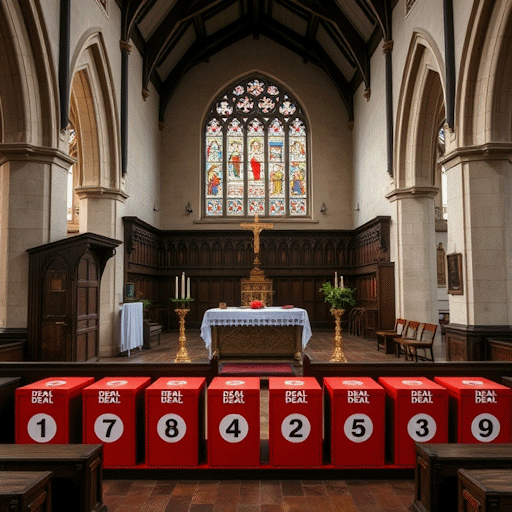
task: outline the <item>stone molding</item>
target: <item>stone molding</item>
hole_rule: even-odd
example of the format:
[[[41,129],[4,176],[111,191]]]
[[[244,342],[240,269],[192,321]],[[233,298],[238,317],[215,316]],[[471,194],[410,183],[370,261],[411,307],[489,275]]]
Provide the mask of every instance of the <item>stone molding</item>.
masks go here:
[[[508,160],[512,163],[512,142],[491,142],[480,145],[476,145],[457,148],[451,151],[438,160],[447,170],[462,163],[474,161],[489,160]]]
[[[129,196],[127,193],[119,189],[99,186],[83,186],[75,189],[75,193],[79,199],[95,198],[116,200],[124,203]]]
[[[439,187],[433,187],[411,186],[413,187],[401,188],[396,188],[384,196],[391,202],[398,200],[409,199],[426,198],[433,198],[437,195],[439,191]]]
[[[21,143],[19,144],[5,143],[0,145],[0,165],[12,161],[17,161],[36,162],[48,164],[54,164],[68,171],[71,165],[75,164],[77,160],[73,157],[59,149],[50,147],[39,146],[35,146],[31,144]]]

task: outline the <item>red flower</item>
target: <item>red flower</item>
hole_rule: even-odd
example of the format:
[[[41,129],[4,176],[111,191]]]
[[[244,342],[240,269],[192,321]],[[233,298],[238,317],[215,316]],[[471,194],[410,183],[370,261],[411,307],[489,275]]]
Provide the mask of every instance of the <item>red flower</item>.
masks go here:
[[[258,300],[254,300],[250,303],[250,307],[253,309],[259,309],[264,307],[264,303]]]

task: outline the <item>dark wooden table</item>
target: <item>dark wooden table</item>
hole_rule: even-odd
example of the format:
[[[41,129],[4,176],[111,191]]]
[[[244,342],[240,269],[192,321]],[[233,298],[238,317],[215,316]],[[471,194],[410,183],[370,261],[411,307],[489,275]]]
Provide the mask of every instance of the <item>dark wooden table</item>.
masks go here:
[[[409,509],[414,512],[434,512],[457,511],[457,500],[458,482],[457,471],[462,468],[467,469],[512,469],[512,444],[466,444],[448,443],[444,444],[422,443],[415,443],[416,453],[415,486],[415,500]]]
[[[29,445],[16,444],[0,445],[0,471],[49,471],[53,472],[52,481],[52,512],[107,512],[107,507],[103,504],[102,495],[102,457],[103,449],[102,445],[65,445],[33,444]]]
[[[2,471],[0,474],[0,511],[3,512],[13,511],[18,512],[46,512],[51,510],[51,479],[52,473],[48,471],[41,472],[7,471]]]
[[[14,434],[15,416],[15,391],[17,387],[21,387],[21,377],[12,377],[10,378],[0,378],[0,443],[14,443],[15,438]]]
[[[512,511],[512,470],[469,470],[461,469],[458,471],[459,493],[459,512],[469,512],[475,510],[479,512],[507,512]]]

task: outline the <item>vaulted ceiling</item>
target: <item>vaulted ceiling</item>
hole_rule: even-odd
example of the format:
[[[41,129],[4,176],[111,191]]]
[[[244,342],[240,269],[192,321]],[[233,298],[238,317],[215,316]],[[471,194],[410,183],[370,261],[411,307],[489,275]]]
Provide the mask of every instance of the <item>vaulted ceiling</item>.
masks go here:
[[[132,39],[143,56],[142,90],[146,95],[150,79],[160,93],[160,121],[167,103],[179,81],[188,70],[225,48],[250,35],[256,38],[262,35],[300,55],[304,60],[323,69],[332,80],[347,107],[350,119],[353,119],[353,92],[363,82],[368,96],[370,91],[370,57],[380,40],[391,40],[391,12],[396,0],[117,0],[122,10],[122,40],[127,41]]]

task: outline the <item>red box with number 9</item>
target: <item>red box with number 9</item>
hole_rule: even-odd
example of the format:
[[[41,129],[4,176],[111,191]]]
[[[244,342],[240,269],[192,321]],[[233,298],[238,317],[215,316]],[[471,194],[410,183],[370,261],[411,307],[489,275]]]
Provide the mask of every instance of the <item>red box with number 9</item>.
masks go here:
[[[380,377],[378,381],[386,391],[386,440],[387,458],[396,465],[405,466],[415,466],[416,459],[414,442],[444,443],[448,442],[448,391],[443,387],[424,377]]]
[[[210,466],[237,467],[254,467],[260,465],[260,381],[258,377],[215,377],[208,388],[207,397],[208,421],[208,462]]]
[[[449,403],[451,424],[450,441],[461,443],[510,443],[510,412],[512,396],[512,389],[484,378],[476,377],[434,377],[435,382],[447,388],[450,396]]]
[[[94,444],[103,443],[103,467],[135,466],[142,457],[144,449],[144,390],[150,383],[150,378],[142,377],[107,377],[83,389],[83,443],[88,444]]]
[[[322,462],[322,389],[314,377],[303,377],[299,378],[287,377],[271,377],[269,381],[269,459],[272,466],[300,467],[305,466],[320,466]]]
[[[205,378],[199,377],[187,378],[163,377],[158,379],[145,390],[146,417],[146,463],[151,466],[195,466],[199,464],[199,459],[203,452],[205,436],[204,430]]]
[[[384,465],[385,459],[385,390],[372,379],[367,377],[330,377],[324,379],[325,417],[325,439],[331,450],[331,461],[332,465],[365,467],[380,466]]]

